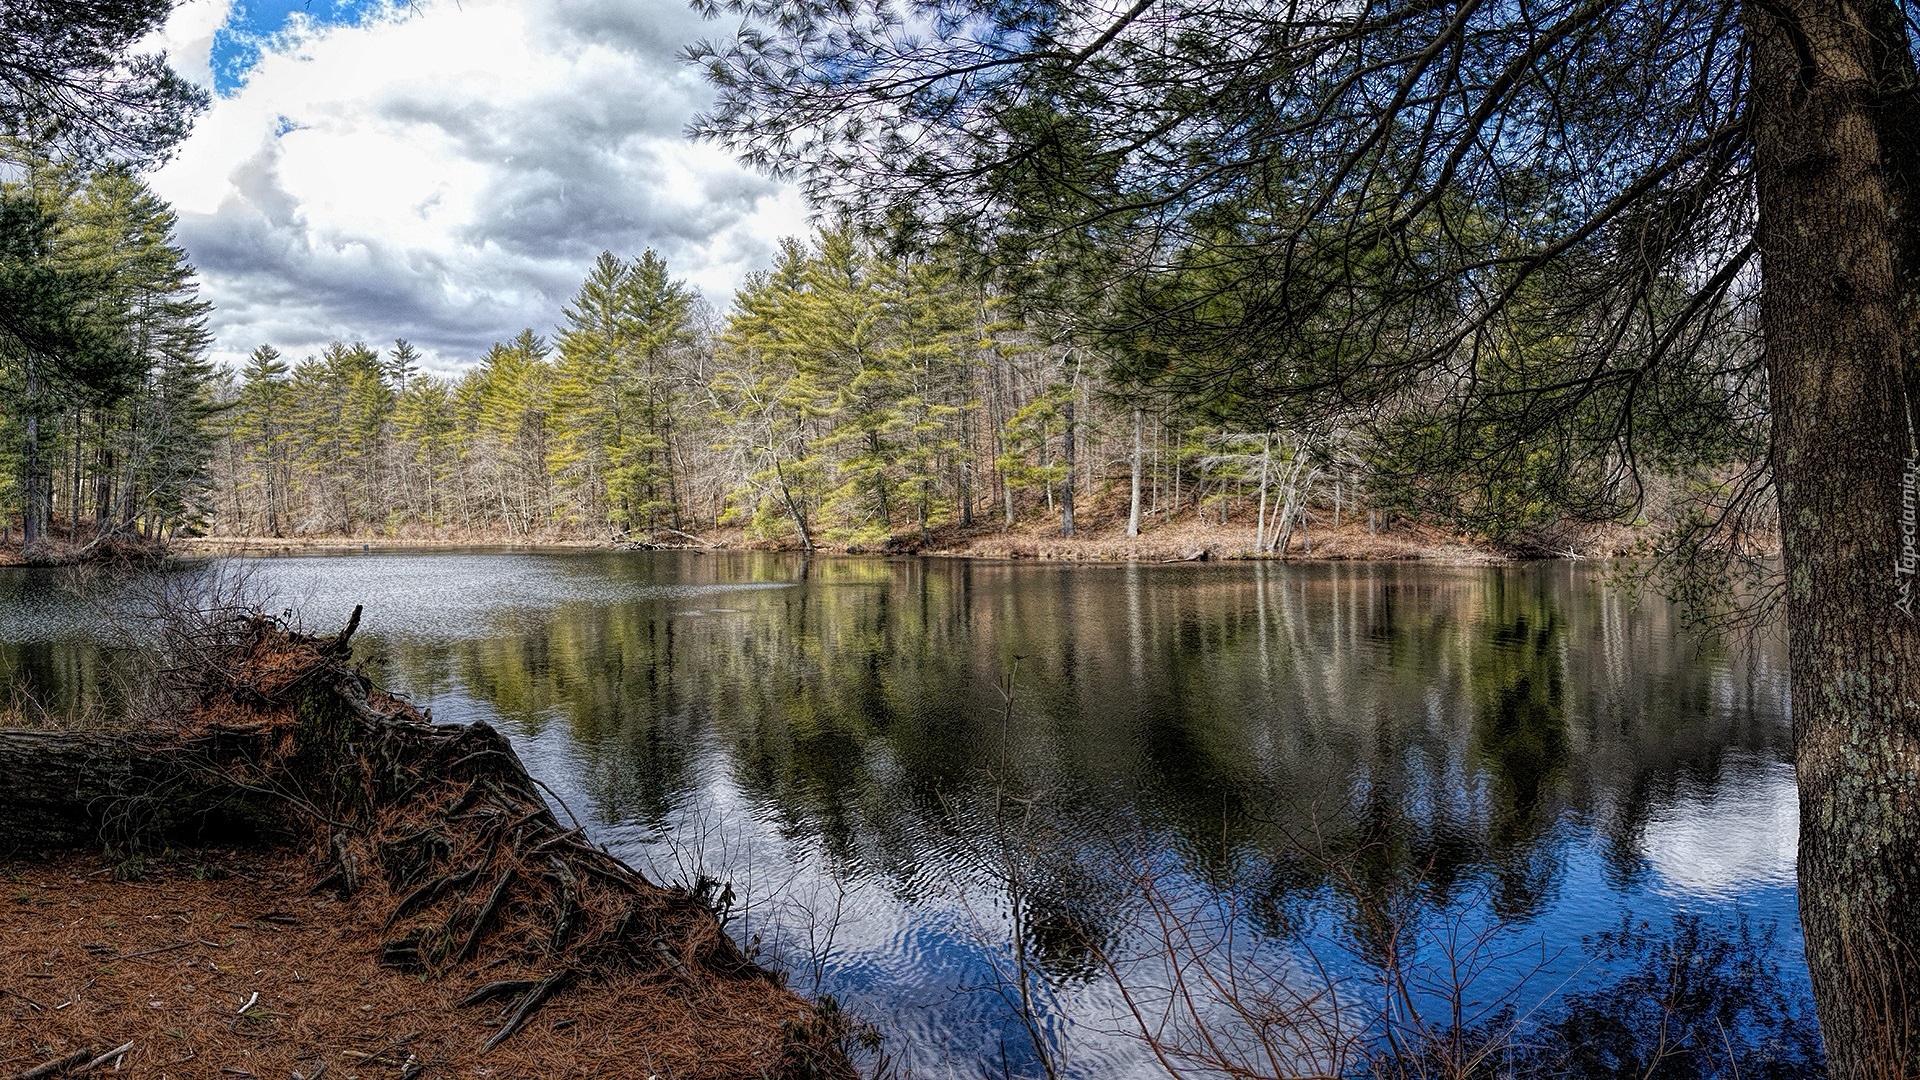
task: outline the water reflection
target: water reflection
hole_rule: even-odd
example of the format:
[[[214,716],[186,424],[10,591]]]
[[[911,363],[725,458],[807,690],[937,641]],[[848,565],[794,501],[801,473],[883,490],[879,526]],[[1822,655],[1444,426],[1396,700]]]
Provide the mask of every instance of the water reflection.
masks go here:
[[[1793,809],[1782,653],[1773,641],[1730,652],[1687,638],[1665,604],[1606,591],[1576,565],[1458,569],[1394,566],[1054,566],[950,561],[805,559],[758,554],[476,554],[268,560],[260,579],[319,627],[365,603],[359,653],[379,677],[454,721],[484,716],[506,724],[532,764],[616,849],[670,877],[707,872],[733,881],[742,906],[735,928],[885,1027],[915,1068],[1032,1058],[1030,1035],[1006,1005],[1004,962],[1032,962],[1050,1038],[1084,1076],[1152,1071],[1139,1044],[1113,1035],[1121,1005],[1093,946],[1125,942],[1139,912],[1118,852],[1151,851],[1175,893],[1228,899],[1247,927],[1289,946],[1303,933],[1361,969],[1425,939],[1415,929],[1465,919],[1555,946],[1543,984],[1595,994],[1630,961],[1597,962],[1576,943],[1618,930],[1624,916],[1662,926],[1683,915],[1730,929],[1743,915],[1778,929],[1759,949],[1781,967],[1784,1001],[1806,1000],[1792,892]],[[0,675],[54,698],[84,696],[102,682],[90,630],[32,574],[0,575]],[[1007,806],[1024,807],[1018,852],[1006,846]],[[1517,976],[1492,970],[1480,992],[1500,996]]]

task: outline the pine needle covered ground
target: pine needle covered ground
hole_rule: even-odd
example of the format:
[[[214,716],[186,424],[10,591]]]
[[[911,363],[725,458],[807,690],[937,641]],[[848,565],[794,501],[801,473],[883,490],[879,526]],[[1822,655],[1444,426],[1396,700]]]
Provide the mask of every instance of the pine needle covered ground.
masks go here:
[[[39,752],[51,765],[83,758],[71,784],[29,784],[0,795],[0,836],[41,843],[0,865],[0,1076],[69,1076],[127,1066],[151,1076],[851,1077],[838,1014],[816,1009],[740,952],[708,908],[685,891],[652,884],[553,816],[505,738],[486,726],[434,726],[407,704],[373,689],[344,663],[346,637],[315,639],[253,615],[201,626],[190,659],[183,719],[165,729],[131,734],[13,733],[1,752],[13,759]],[[58,836],[93,837],[95,854],[75,854]]]

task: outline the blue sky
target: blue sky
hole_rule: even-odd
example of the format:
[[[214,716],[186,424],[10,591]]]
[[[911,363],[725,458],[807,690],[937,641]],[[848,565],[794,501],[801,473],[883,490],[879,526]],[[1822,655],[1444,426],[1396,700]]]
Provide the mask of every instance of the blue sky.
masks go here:
[[[260,56],[263,47],[297,18],[319,27],[331,25],[353,25],[385,6],[373,0],[242,0],[230,10],[225,24],[213,37],[210,66],[213,74],[215,93],[225,96],[236,90]]]

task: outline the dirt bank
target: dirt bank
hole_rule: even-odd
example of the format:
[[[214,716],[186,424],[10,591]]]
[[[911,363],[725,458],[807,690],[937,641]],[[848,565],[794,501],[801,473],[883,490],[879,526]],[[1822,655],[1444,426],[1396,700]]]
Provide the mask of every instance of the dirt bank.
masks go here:
[[[850,1077],[844,1020],[803,1000],[741,952],[700,897],[649,882],[554,816],[504,738],[484,725],[439,726],[344,666],[348,635],[308,638],[255,615],[230,615],[191,630],[158,678],[179,683],[171,722],[116,734],[0,730],[0,768],[18,781],[0,790],[6,899],[0,905],[0,1076],[73,1076],[123,1063],[154,1076],[503,1076]]]

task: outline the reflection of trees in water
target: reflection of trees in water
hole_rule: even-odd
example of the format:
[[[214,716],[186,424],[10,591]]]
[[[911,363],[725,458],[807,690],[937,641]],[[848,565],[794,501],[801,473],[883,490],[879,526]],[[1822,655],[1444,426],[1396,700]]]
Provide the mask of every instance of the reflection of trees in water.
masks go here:
[[[105,609],[96,610],[82,590],[87,578],[69,577],[68,572],[38,569],[0,568],[0,672],[0,718],[15,710],[23,720],[38,715],[64,717],[117,707],[126,689],[120,676],[122,667],[95,637],[107,635],[109,644],[125,649],[133,647],[133,628],[110,626]]]
[[[15,713],[28,722],[42,714],[57,717],[76,715],[92,707],[110,707],[122,690],[114,677],[118,669],[104,659],[99,648],[82,643],[54,642],[0,643],[0,725],[5,725],[8,714]]]
[[[1564,708],[1564,666],[1561,617],[1548,592],[1520,587],[1497,577],[1489,590],[1480,638],[1474,649],[1470,678],[1475,696],[1475,752],[1494,780],[1495,796],[1487,840],[1497,885],[1492,896],[1497,913],[1505,919],[1526,919],[1538,913],[1558,878],[1558,860],[1537,854],[1538,839],[1558,820],[1555,792],[1570,750]]]
[[[1381,876],[1416,877],[1442,902],[1458,881],[1498,876],[1503,913],[1525,916],[1553,889],[1555,860],[1544,837],[1569,808],[1592,812],[1609,837],[1611,863],[1630,875],[1647,804],[1714,781],[1726,752],[1777,751],[1785,737],[1771,682],[1739,686],[1734,666],[1679,645],[1663,604],[1630,606],[1548,568],[1448,570],[1387,567],[1043,568],[972,563],[814,560],[803,587],[563,609],[522,633],[441,647],[395,646],[391,663],[402,682],[450,663],[467,689],[528,730],[560,717],[595,768],[591,786],[607,811],[656,817],[700,784],[698,762],[717,749],[729,776],[796,835],[817,835],[843,854],[911,867],[931,853],[914,847],[939,833],[940,795],[979,787],[979,748],[992,741],[993,681],[1022,655],[1012,784],[1052,789],[1071,804],[1122,812],[1168,829],[1195,867],[1244,845],[1274,854],[1308,821],[1344,820],[1350,848],[1379,852]],[[647,583],[791,578],[788,562],[702,559],[609,561],[607,572]]]
[[[562,608],[510,635],[438,646],[394,643],[388,663],[401,683],[462,686],[529,731],[563,722],[590,772],[585,781],[603,814],[661,825],[720,774],[797,845],[821,848],[841,873],[883,882],[910,902],[935,878],[962,870],[950,806],[987,790],[983,752],[998,745],[996,680],[1022,656],[1004,785],[1044,792],[1062,820],[1104,822],[1157,837],[1191,879],[1224,882],[1248,896],[1251,924],[1283,937],[1301,903],[1334,887],[1386,897],[1410,921],[1486,894],[1500,918],[1528,920],[1550,903],[1563,869],[1556,825],[1575,814],[1598,832],[1611,881],[1625,884],[1644,871],[1638,844],[1651,809],[1720,784],[1730,759],[1780,758],[1787,744],[1777,656],[1764,649],[1748,660],[1703,651],[1681,636],[1665,606],[1604,593],[1564,567],[1446,569],[1381,566],[1112,568],[813,559],[801,587]],[[1031,876],[1029,945],[1058,978],[1082,978],[1088,965],[1075,940],[1112,925],[1125,896],[1084,851],[1089,833],[1061,830],[1059,858]],[[607,562],[607,573],[642,585],[796,579],[791,561],[708,556]],[[1346,933],[1377,960],[1391,935],[1355,894]],[[1351,887],[1329,878],[1322,860],[1297,856],[1301,836],[1354,867]]]
[[[1486,1051],[1471,1077],[1572,1080],[1610,1080],[1617,1077],[1654,1077],[1666,1080],[1809,1080],[1825,1073],[1817,1024],[1784,979],[1771,927],[1756,929],[1744,915],[1727,925],[1684,914],[1662,929],[1631,923],[1583,943],[1601,969],[1619,973],[1594,988],[1567,994],[1533,1022],[1516,1025],[1512,1006],[1470,1030],[1445,1032],[1451,1044]],[[1444,1063],[1432,1046],[1384,1071],[1399,1076],[1433,1076]]]
[[[836,874],[884,882],[911,903],[936,880],[967,872],[953,806],[984,797],[992,785],[1047,794],[1048,845],[1027,879],[1026,945],[1052,979],[1088,979],[1092,943],[1111,942],[1124,922],[1126,881],[1100,855],[1103,830],[1156,842],[1171,874],[1243,897],[1247,924],[1280,941],[1303,926],[1301,910],[1345,889],[1343,935],[1376,963],[1394,937],[1484,894],[1502,919],[1528,920],[1549,902],[1563,869],[1555,825],[1575,814],[1597,833],[1610,883],[1627,886],[1647,872],[1640,848],[1649,815],[1681,796],[1715,792],[1735,762],[1786,756],[1781,660],[1770,646],[1738,659],[1701,649],[1679,633],[1664,605],[1602,592],[1564,566],[1462,570],[1384,566],[1056,567],[965,562],[814,559],[798,587],[563,606],[525,617],[495,635],[446,643],[367,640],[379,676],[424,694],[460,688],[525,732],[564,724],[601,817],[665,827],[720,774],[799,847],[819,847]],[[616,584],[649,588],[800,580],[792,559],[709,555],[581,561]],[[93,645],[0,643],[0,674],[58,703],[97,693],[106,663]],[[996,681],[1022,656],[1006,765],[990,780],[982,754],[999,743]]]

